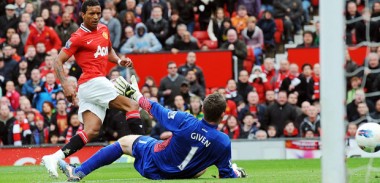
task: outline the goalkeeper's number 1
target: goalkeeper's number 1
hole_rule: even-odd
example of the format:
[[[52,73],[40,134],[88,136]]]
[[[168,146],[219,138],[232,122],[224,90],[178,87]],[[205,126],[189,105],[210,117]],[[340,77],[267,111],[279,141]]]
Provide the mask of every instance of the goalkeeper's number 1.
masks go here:
[[[192,146],[191,149],[188,154],[180,165],[177,166],[181,171],[185,169],[185,168],[191,160],[198,149],[199,147]]]

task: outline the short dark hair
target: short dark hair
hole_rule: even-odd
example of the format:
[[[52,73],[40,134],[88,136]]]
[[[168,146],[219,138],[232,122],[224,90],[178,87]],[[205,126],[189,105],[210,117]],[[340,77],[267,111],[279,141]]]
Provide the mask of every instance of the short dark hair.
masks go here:
[[[303,32],[303,37],[307,34],[311,35],[313,38],[313,34],[315,34],[311,31],[306,30],[306,31]]]
[[[167,65],[167,68],[169,68],[169,65],[175,64],[177,63],[173,61],[169,61]]]
[[[209,122],[214,122],[219,123],[222,118],[222,115],[226,108],[226,102],[223,96],[220,94],[216,92],[217,93],[214,93],[205,98],[203,105],[204,117],[205,120]]]
[[[308,63],[306,63],[302,65],[302,70],[306,69],[304,68],[307,67],[311,67],[309,68],[313,69],[312,65]]]
[[[88,8],[88,6],[100,6],[100,4],[98,0],[85,0],[82,5],[81,10],[81,12],[85,14]]]

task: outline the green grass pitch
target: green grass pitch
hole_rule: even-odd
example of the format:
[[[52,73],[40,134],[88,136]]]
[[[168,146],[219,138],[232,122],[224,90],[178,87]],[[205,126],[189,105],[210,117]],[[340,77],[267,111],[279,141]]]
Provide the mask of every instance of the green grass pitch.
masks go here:
[[[210,167],[204,175],[198,179],[176,180],[167,181],[169,180],[155,181],[156,182],[178,182],[182,183],[186,182],[217,183],[251,182],[266,183],[310,183],[321,182],[320,159],[315,159],[313,160],[271,160],[249,161],[235,161],[239,166],[244,167],[249,177],[245,179],[218,179],[211,177],[218,174],[216,167]],[[154,182],[154,181],[146,179],[139,175],[134,168],[132,164],[112,164],[112,165],[101,168],[97,170],[81,181],[84,182],[130,182],[137,183]],[[21,167],[0,167],[0,183],[33,182],[65,182],[66,180],[65,176],[60,171],[60,177],[57,179],[53,179],[49,178],[45,169],[41,166],[25,166]],[[356,159],[348,159],[347,162],[349,178],[349,182],[365,182],[366,176],[369,178],[369,182],[380,182],[380,171],[377,172],[373,171],[367,171],[367,166],[370,160],[371,159],[358,158]],[[374,169],[380,169],[380,159],[373,159],[373,165]]]

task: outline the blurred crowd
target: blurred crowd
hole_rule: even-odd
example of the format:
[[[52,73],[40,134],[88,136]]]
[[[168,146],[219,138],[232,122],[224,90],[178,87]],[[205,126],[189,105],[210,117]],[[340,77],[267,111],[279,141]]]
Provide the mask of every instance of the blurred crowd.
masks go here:
[[[320,71],[320,64],[311,64],[297,65],[285,59],[275,61],[269,53],[276,52],[279,45],[294,44],[294,35],[302,35],[303,43],[296,46],[300,48],[319,47],[319,22],[311,18],[317,14],[318,3],[313,0],[100,0],[102,11],[100,22],[109,28],[113,47],[121,56],[132,53],[145,53],[167,51],[175,54],[182,50],[187,52],[185,65],[178,65],[174,62],[167,62],[167,75],[163,78],[139,78],[145,82],[141,89],[144,96],[174,110],[187,112],[202,120],[202,101],[208,93],[219,92],[225,96],[227,105],[224,118],[218,129],[225,133],[232,139],[262,139],[284,137],[301,137],[310,138],[319,137],[321,132],[319,99]],[[78,107],[67,102],[59,82],[54,74],[53,63],[59,51],[82,22],[80,0],[40,0],[36,1],[24,0],[6,0],[0,2],[0,109],[0,141],[2,145],[53,144],[66,142],[79,131],[83,129],[83,124],[79,123],[77,112]],[[380,67],[379,63],[380,47],[371,47],[371,52],[367,56],[365,64],[360,66],[346,54],[347,87],[347,137],[353,137],[358,126],[365,122],[374,122],[380,118],[380,99],[376,94],[366,98],[366,94],[380,90]],[[380,2],[371,0],[346,1],[346,41],[348,45],[369,42],[379,42],[379,28]],[[238,62],[238,80],[228,80],[225,87],[217,88],[207,88],[202,69],[197,64],[197,50],[218,50],[216,49],[230,50]],[[100,135],[95,141],[110,141],[115,140],[129,133],[129,128],[122,111],[108,110]],[[158,139],[170,136],[169,132],[161,126],[146,111],[141,111],[146,133]],[[82,72],[75,60],[72,56],[64,65],[67,79],[75,85]],[[108,73],[109,80],[122,75],[128,79],[133,74],[139,75],[133,69],[116,67]],[[314,26],[315,32],[304,30],[305,24]],[[161,79],[159,83],[154,83],[156,79]],[[368,41],[366,31],[370,34]]]

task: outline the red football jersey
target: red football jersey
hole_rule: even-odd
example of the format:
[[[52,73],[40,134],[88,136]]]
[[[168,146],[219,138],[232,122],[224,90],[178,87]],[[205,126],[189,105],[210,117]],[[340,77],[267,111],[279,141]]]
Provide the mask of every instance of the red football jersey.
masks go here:
[[[106,70],[108,58],[108,49],[112,48],[112,44],[110,40],[110,35],[107,26],[98,23],[97,30],[91,31],[85,27],[82,23],[80,27],[76,32],[72,34],[70,39],[67,41],[65,46],[62,50],[69,56],[74,55],[76,61],[81,68],[83,72],[79,79],[78,84],[79,85],[93,78],[107,75],[106,74]]]

